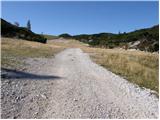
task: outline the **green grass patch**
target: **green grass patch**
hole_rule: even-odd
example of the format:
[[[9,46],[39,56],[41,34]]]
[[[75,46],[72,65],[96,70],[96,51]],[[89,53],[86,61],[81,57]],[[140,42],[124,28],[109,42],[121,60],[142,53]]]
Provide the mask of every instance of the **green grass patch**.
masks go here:
[[[50,35],[43,34],[45,35],[43,35],[47,40],[58,39],[58,36]]]

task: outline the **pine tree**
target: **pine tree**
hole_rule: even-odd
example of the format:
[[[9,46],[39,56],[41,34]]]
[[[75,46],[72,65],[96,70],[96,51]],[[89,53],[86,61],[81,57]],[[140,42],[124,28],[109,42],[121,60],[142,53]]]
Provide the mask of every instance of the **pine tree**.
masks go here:
[[[30,20],[28,20],[27,25],[27,29],[30,30],[31,30],[31,25]]]
[[[19,23],[18,22],[14,22],[14,25],[18,27],[19,27]]]

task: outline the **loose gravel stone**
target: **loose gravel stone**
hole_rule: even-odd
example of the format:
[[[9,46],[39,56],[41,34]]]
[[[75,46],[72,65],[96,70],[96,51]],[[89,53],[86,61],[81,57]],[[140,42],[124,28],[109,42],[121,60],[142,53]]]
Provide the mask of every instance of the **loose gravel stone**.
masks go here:
[[[90,57],[80,49],[75,48],[71,49],[66,49],[55,56],[55,58],[30,58],[25,60],[25,71],[19,72],[15,71],[11,71],[7,73],[11,76],[2,78],[1,87],[1,95],[3,99],[1,99],[2,105],[2,118],[67,118],[110,118],[122,118],[120,119],[129,118],[141,118],[145,119],[150,118],[158,118],[158,104],[159,100],[158,97],[151,93],[155,92],[148,89],[142,89],[136,85],[130,83],[126,80],[119,76],[98,65],[91,61]]]

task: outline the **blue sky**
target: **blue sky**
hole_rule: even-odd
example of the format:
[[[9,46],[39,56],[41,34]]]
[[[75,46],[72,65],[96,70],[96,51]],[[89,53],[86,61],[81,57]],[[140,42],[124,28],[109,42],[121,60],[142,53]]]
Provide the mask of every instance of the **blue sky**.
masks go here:
[[[27,20],[30,19],[32,27],[32,31],[38,33],[50,34],[57,35],[64,33],[68,33],[73,35],[78,34],[88,34],[104,32],[118,33],[119,32],[127,32],[142,28],[150,27],[159,23],[158,16],[159,15],[158,10],[158,2],[154,1],[154,2],[116,2],[109,2],[105,1],[97,2],[55,2],[35,2],[2,2],[2,18],[12,23],[16,21],[20,23],[21,26],[26,26]]]

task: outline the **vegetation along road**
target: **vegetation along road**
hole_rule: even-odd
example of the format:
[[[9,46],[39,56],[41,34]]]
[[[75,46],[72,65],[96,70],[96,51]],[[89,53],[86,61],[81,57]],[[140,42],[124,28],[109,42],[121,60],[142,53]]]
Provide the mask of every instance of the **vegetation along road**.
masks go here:
[[[68,44],[71,48],[66,48],[68,42],[61,40],[55,43],[55,48],[59,48],[59,45],[65,45],[64,49],[61,49],[60,52],[53,57],[38,57],[31,57],[33,52],[22,53],[31,56],[22,60],[25,62],[25,68],[15,69],[15,70],[2,66],[2,111],[2,118],[158,118],[158,97],[152,93],[152,91],[148,89],[143,89],[129,82],[125,79],[113,73],[93,62],[90,58],[88,54],[83,52],[85,48],[77,48],[71,43]],[[16,41],[20,43],[15,43],[15,47],[20,44],[25,49],[23,42],[27,42],[24,44],[27,45],[28,43],[27,49],[31,44],[31,48],[28,50],[37,49],[39,48],[34,48],[38,46],[42,49],[52,52],[51,48],[49,50],[45,48],[52,46],[52,40],[43,48],[40,43],[34,43],[25,41],[18,40]],[[4,51],[9,57],[10,52],[7,53],[7,47],[14,51],[14,48],[9,47],[9,42],[13,40],[7,41],[5,38],[2,43],[2,56]],[[17,52],[16,55],[21,55],[21,58],[23,58],[22,54]],[[40,49],[37,55],[41,55]],[[50,54],[46,52],[48,55]]]

